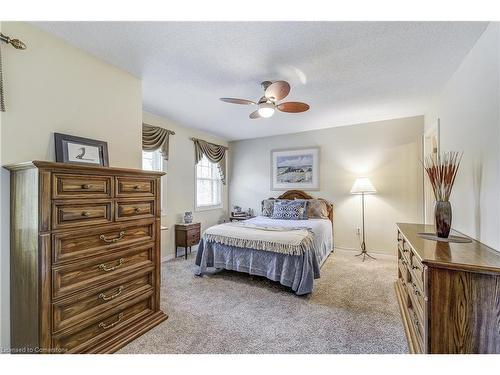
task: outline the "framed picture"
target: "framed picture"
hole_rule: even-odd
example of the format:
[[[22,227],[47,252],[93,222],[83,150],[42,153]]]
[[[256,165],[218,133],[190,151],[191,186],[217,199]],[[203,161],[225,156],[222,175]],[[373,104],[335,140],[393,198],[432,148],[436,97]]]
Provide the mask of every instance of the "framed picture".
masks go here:
[[[109,166],[107,142],[58,133],[54,133],[56,157],[56,162],[91,165]]]
[[[288,190],[292,189],[307,190],[319,190],[319,147],[310,147],[310,148],[279,150],[271,150],[271,190]]]

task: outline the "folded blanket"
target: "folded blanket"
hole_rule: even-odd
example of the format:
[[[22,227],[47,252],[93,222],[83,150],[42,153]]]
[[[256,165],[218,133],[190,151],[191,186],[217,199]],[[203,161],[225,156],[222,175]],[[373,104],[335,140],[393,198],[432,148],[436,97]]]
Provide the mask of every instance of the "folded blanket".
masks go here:
[[[214,242],[242,248],[249,248],[286,254],[289,255],[302,255],[306,249],[310,249],[313,244],[313,233],[309,228],[299,227],[293,228],[285,227],[261,226],[250,223],[241,222],[237,223],[225,223],[208,228],[204,233],[203,237],[206,242]]]

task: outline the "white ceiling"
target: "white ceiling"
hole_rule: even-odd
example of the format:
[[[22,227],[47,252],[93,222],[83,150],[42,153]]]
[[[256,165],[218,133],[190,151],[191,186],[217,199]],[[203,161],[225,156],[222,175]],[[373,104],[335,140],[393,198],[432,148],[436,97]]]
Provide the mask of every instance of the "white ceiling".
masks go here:
[[[466,22],[150,22],[35,22],[36,26],[141,78],[143,83],[143,106],[145,110],[165,117],[182,125],[207,131],[231,140],[267,136],[393,118],[420,115],[425,112],[432,96],[439,92],[484,30],[488,23]],[[307,112],[298,114],[277,113],[270,119],[249,120],[248,116],[253,107],[219,102],[218,97],[232,97],[256,100],[262,95],[261,80],[289,80],[292,88],[287,100],[308,102],[312,108]]]

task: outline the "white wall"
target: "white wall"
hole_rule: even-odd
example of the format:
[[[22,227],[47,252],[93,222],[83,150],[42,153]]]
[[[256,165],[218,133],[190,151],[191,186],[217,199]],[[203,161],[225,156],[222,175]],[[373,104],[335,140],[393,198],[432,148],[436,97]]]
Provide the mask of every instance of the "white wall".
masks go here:
[[[364,175],[370,177],[379,194],[366,197],[366,228],[367,246],[370,251],[395,254],[395,222],[422,222],[422,170],[420,161],[421,151],[421,137],[423,129],[423,117],[414,117],[305,132],[287,135],[232,142],[230,144],[232,155],[230,189],[230,206],[236,204],[246,208],[250,207],[260,214],[260,201],[271,196],[276,197],[281,193],[270,190],[270,153],[272,149],[281,149],[312,146],[320,146],[320,190],[310,192],[311,195],[326,198],[334,203],[334,239],[336,247],[349,248],[360,248],[356,235],[356,228],[361,226],[361,216],[360,197],[348,194],[357,175]]]
[[[8,206],[10,197],[7,181],[8,181],[8,172],[0,167],[0,345],[0,349],[9,345],[10,341],[10,327],[8,323],[9,311],[9,296],[4,289],[9,287],[10,270],[8,266],[10,259],[9,254],[10,250],[9,245],[9,237],[8,235],[10,227],[9,222],[10,219]],[[1,130],[3,126],[3,112],[0,112],[0,166],[2,165],[1,151],[2,137]],[[3,32],[3,23],[0,21],[0,32]]]
[[[10,199],[10,191],[9,184],[3,182],[8,182],[9,178],[9,172],[4,169],[0,169],[0,180],[1,178],[0,188],[0,271],[0,348],[9,347],[10,339],[10,326],[9,322],[10,312],[10,293],[8,292],[10,285],[10,269],[9,265],[10,259],[9,233],[10,229],[10,212],[8,208]]]
[[[170,136],[169,143],[169,159],[165,166],[167,174],[164,178],[165,187],[163,199],[166,199],[166,212],[162,219],[162,225],[169,228],[162,233],[162,259],[168,259],[173,258],[175,253],[174,238],[174,223],[182,222],[182,218],[185,211],[193,211],[193,220],[201,222],[202,231],[210,226],[217,224],[220,219],[227,216],[228,188],[224,186],[223,197],[223,208],[212,210],[195,212],[195,197],[194,184],[195,180],[194,145],[190,138],[194,137],[206,140],[210,142],[227,146],[227,141],[209,134],[175,124],[164,118],[145,112],[143,112],[143,122],[175,131],[175,135]],[[179,249],[179,257],[184,250]]]
[[[141,168],[142,93],[140,80],[127,73],[25,23],[13,22],[2,22],[2,33],[24,40],[28,47],[24,52],[7,46],[2,47],[4,78],[7,111],[1,114],[0,153],[1,165],[33,160],[54,160],[53,131],[108,141],[110,166]],[[9,347],[9,247],[8,205],[9,175],[3,168],[1,175],[1,250],[0,254],[1,278],[1,306],[0,310],[1,338],[0,347]]]
[[[2,144],[2,164],[7,164],[32,160],[55,160],[54,153],[53,131],[108,141],[110,166],[137,168],[141,168],[141,141],[142,96],[141,81],[128,73],[29,25],[18,22],[3,22],[3,33],[22,39],[29,47],[22,52],[9,47],[3,49],[4,86],[7,110],[3,115]]]
[[[429,127],[439,117],[440,121],[440,143],[442,151],[450,150],[465,151],[451,198],[453,213],[452,227],[496,249],[500,249],[500,108],[500,82],[499,78],[500,62],[500,23],[491,23],[469,53],[446,85],[441,93],[433,102],[432,107],[425,116],[425,126]]]

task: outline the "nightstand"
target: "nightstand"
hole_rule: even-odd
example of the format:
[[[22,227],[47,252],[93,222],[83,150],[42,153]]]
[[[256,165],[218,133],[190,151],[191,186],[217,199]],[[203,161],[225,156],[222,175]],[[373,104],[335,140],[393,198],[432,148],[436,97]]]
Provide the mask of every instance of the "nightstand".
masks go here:
[[[239,216],[232,216],[232,214],[229,218],[229,219],[231,222],[236,221],[242,221],[250,219],[256,217],[254,216],[247,216],[243,217]]]
[[[175,224],[175,256],[177,259],[177,248],[180,246],[185,248],[185,259],[187,259],[188,249],[189,247],[189,252],[191,252],[191,246],[199,244],[200,238],[201,223],[191,223],[187,224],[184,223],[180,224]]]

